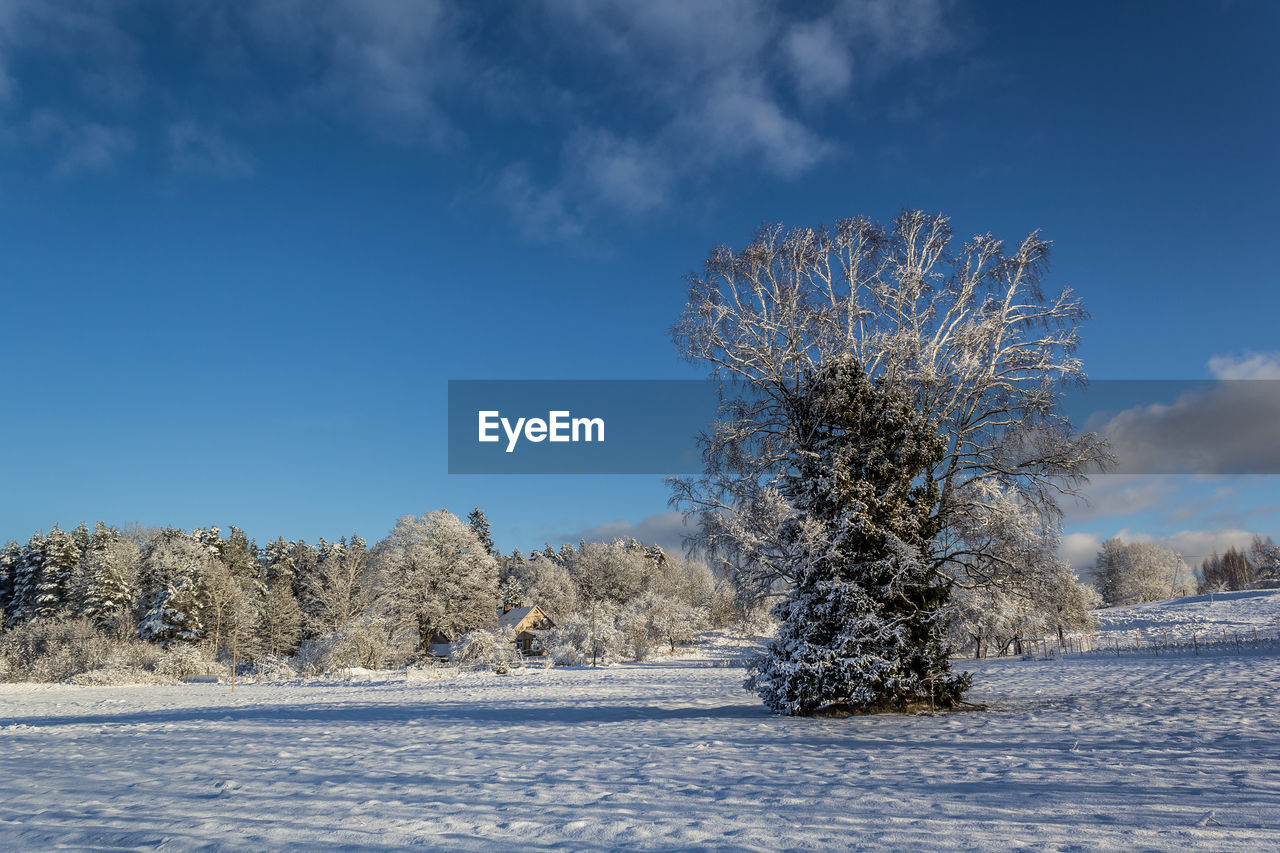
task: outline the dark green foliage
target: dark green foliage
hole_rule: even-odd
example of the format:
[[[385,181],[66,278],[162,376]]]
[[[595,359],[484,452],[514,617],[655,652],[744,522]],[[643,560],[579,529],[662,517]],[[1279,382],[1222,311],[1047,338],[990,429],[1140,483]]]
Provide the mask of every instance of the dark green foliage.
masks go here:
[[[944,442],[916,412],[909,397],[891,384],[873,382],[852,357],[833,360],[809,380],[793,408],[793,453],[781,489],[798,515],[783,535],[788,547],[804,555],[794,586],[774,611],[781,623],[779,637],[756,664],[748,683],[775,712],[805,715],[830,705],[861,712],[956,706],[969,684],[968,677],[951,674],[942,613],[951,590],[924,555],[928,541],[937,534],[937,489],[932,479],[921,476],[944,454]]]

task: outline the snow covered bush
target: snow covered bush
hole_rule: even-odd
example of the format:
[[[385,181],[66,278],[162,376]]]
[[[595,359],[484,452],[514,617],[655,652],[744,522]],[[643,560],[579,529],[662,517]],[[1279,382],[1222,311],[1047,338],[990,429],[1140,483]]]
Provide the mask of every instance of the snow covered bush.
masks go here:
[[[501,674],[507,673],[519,654],[514,646],[514,636],[512,631],[480,629],[469,632],[453,643],[449,663],[466,667],[477,666],[488,667]]]
[[[217,664],[205,658],[199,647],[190,644],[174,642],[167,647],[155,667],[156,675],[166,679],[181,680],[196,675],[215,674],[220,668]]]
[[[287,658],[270,655],[268,655],[253,661],[253,674],[258,682],[278,681],[289,681],[298,678],[298,673]]]
[[[385,621],[377,618],[367,617],[349,624],[336,633],[304,642],[295,656],[298,671],[306,675],[318,675],[336,670],[355,667],[370,669],[382,669],[396,655]]]
[[[626,636],[616,625],[616,609],[606,605],[598,605],[595,614],[595,630],[590,610],[571,615],[553,629],[547,643],[548,654],[557,666],[590,665],[593,661],[593,649],[595,662],[604,665],[622,660],[627,650]]]
[[[108,666],[77,674],[65,679],[65,683],[80,686],[111,686],[152,684],[158,680],[154,673],[145,669],[136,667]]]
[[[58,682],[78,674],[101,668],[110,661],[113,645],[109,638],[94,629],[93,623],[88,619],[58,620],[37,619],[22,624],[0,636],[0,660],[3,660],[7,679],[17,681]]]

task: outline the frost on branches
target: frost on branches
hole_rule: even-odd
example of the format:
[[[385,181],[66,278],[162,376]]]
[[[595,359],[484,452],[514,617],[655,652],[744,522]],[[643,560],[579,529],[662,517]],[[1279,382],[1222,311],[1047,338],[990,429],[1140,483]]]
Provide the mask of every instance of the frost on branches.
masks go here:
[[[862,712],[956,706],[970,682],[967,676],[950,673],[944,613],[951,587],[921,551],[936,533],[937,485],[920,475],[939,458],[945,446],[900,388],[868,379],[855,357],[834,358],[813,375],[794,405],[791,438],[794,450],[778,493],[792,509],[791,520],[779,528],[779,538],[794,558],[792,587],[773,612],[780,622],[779,635],[753,667],[746,686],[758,692],[771,711],[804,716],[829,706]]]

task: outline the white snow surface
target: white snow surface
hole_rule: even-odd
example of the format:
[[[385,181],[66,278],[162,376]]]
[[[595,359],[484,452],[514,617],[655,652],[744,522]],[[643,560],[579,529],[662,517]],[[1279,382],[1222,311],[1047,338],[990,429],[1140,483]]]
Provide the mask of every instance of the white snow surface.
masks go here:
[[[1238,636],[1241,640],[1252,640],[1255,635],[1264,638],[1275,638],[1280,630],[1280,590],[1253,590],[1216,593],[1122,607],[1102,609],[1092,612],[1098,622],[1097,633],[1105,636],[1107,643],[1112,636],[1138,641],[1162,641],[1167,636],[1170,642],[1190,643],[1194,634],[1201,642],[1222,642],[1224,630],[1230,643]]]
[[[744,643],[717,635],[687,655],[609,668],[523,669],[510,674],[403,672],[347,680],[237,685],[191,684],[114,687],[0,684],[0,849],[193,850],[559,849],[1142,851],[1146,850],[1262,851],[1280,849],[1280,661],[1272,650],[1225,657],[1109,657],[961,662],[976,673],[972,698],[988,710],[949,714],[800,719],[773,717],[742,687]]]

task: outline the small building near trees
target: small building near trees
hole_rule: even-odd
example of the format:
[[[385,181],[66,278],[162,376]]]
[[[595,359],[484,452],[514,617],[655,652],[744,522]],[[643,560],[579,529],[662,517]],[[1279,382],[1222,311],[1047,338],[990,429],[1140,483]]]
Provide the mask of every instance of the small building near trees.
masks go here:
[[[526,606],[505,608],[498,616],[499,628],[504,631],[510,629],[515,635],[515,646],[523,655],[545,655],[542,639],[550,629],[554,628],[554,624],[537,605]]]

